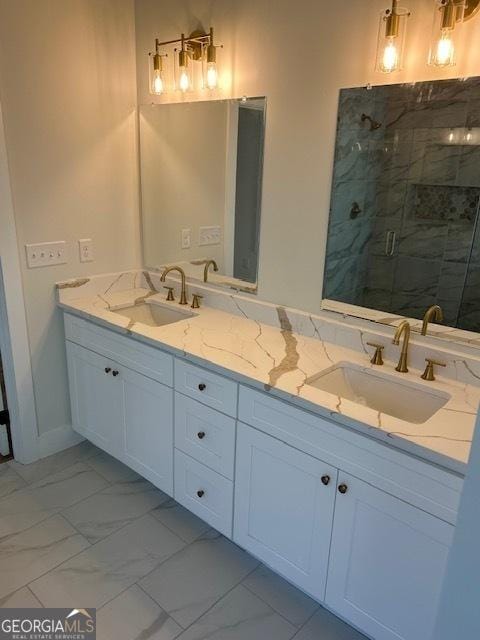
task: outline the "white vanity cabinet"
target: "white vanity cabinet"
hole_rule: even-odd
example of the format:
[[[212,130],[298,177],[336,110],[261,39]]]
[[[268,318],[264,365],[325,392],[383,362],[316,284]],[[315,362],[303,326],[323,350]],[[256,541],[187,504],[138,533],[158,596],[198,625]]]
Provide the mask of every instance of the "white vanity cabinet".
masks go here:
[[[445,566],[454,531],[453,526],[356,478],[340,472],[338,486],[346,493],[337,493],[333,524],[332,541],[325,602],[328,606],[376,640],[430,640],[434,625]]]
[[[65,322],[69,378],[74,428],[95,444],[127,464],[200,517],[297,586],[375,640],[430,640],[463,482],[459,476],[390,447],[327,418],[303,410],[268,393],[239,384],[233,379],[66,313]]]
[[[237,436],[237,466],[235,496],[234,540],[299,587],[320,601],[324,599],[335,496],[337,473],[336,469],[267,435],[240,423]]]
[[[173,382],[173,357],[144,345],[133,345],[131,340],[67,315],[65,321],[67,340],[66,344],[73,428],[99,447],[125,463],[169,495],[173,495],[173,388],[158,380]]]
[[[99,447],[111,454],[118,457],[122,450],[121,434],[118,427],[123,421],[123,391],[122,386],[113,374],[116,366],[115,362],[76,344],[67,342],[67,360],[69,375],[73,428]]]

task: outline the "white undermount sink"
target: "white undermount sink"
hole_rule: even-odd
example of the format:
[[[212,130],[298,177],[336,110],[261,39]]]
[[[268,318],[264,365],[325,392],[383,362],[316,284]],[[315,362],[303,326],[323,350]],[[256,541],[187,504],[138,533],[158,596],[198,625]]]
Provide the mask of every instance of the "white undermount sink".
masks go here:
[[[362,405],[391,416],[412,423],[420,424],[425,422],[430,418],[449,401],[450,395],[434,390],[426,389],[425,386],[409,381],[405,381],[393,376],[375,371],[366,370],[359,366],[349,363],[340,363],[306,380],[308,385]]]
[[[178,308],[155,301],[148,300],[139,304],[132,305],[125,307],[112,310],[112,312],[125,317],[132,321],[144,324],[150,326],[158,327],[184,320],[197,315],[182,307]]]

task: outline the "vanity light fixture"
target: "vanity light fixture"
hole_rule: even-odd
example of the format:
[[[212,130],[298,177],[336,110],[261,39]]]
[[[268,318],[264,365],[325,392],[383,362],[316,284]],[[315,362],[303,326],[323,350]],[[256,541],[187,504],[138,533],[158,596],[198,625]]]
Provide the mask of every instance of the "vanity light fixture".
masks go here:
[[[178,64],[177,79],[176,86],[183,94],[192,88],[192,83],[189,66],[189,57],[185,45],[185,38],[183,33],[181,39],[181,48],[178,54]]]
[[[381,13],[379,26],[376,63],[376,70],[385,73],[391,73],[400,70],[403,64],[403,58],[407,19],[411,13],[406,9],[398,6],[398,0],[392,0],[392,6]]]
[[[206,48],[206,68],[204,74],[204,84],[208,89],[212,90],[217,88],[218,84],[217,54],[217,48],[214,44],[213,37],[213,29],[211,26],[210,31],[210,40]]]
[[[442,67],[452,66],[456,64],[456,54],[458,38],[461,31],[460,25],[465,21],[473,17],[480,10],[480,0],[435,0],[432,38],[428,62],[430,65]]]
[[[173,49],[174,57],[174,88],[184,94],[194,89],[196,84],[200,89],[213,90],[219,88],[218,51],[221,46],[214,43],[213,27],[207,32],[200,30],[193,31],[187,38],[183,33],[180,38],[161,42],[156,38],[155,43],[155,53],[149,53],[149,71],[150,93],[160,95],[167,90],[167,84],[164,73],[162,58],[166,58],[168,54],[161,54],[159,49],[180,43],[180,48]]]
[[[150,93],[154,95],[159,95],[163,94],[166,88],[166,84],[163,69],[163,63],[162,58],[167,56],[167,54],[161,55],[159,51],[160,44],[157,38],[155,44],[155,54],[149,54],[149,79]]]

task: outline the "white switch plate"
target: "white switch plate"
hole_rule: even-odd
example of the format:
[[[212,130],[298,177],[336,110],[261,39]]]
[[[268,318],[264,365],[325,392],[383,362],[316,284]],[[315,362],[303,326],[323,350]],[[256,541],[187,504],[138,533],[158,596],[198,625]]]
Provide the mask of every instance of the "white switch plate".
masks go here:
[[[92,239],[80,239],[78,242],[79,246],[79,250],[80,262],[91,262],[94,260],[93,241]]]
[[[190,228],[184,228],[186,229],[182,229],[181,236],[181,245],[182,249],[187,249],[191,247],[191,232]]]
[[[199,228],[199,246],[212,245],[217,245],[221,243],[221,226],[204,226]]]
[[[27,264],[29,268],[37,268],[67,263],[66,248],[66,241],[59,241],[57,242],[51,242],[25,245],[26,250]]]

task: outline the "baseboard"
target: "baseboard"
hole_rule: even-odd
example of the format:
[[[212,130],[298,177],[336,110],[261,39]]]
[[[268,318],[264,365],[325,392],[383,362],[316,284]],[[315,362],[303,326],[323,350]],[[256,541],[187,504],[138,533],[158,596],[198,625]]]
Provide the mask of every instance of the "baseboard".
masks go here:
[[[37,441],[38,451],[38,457],[43,458],[68,448],[81,442],[85,439],[73,430],[70,425],[66,425],[50,430],[39,436]]]

